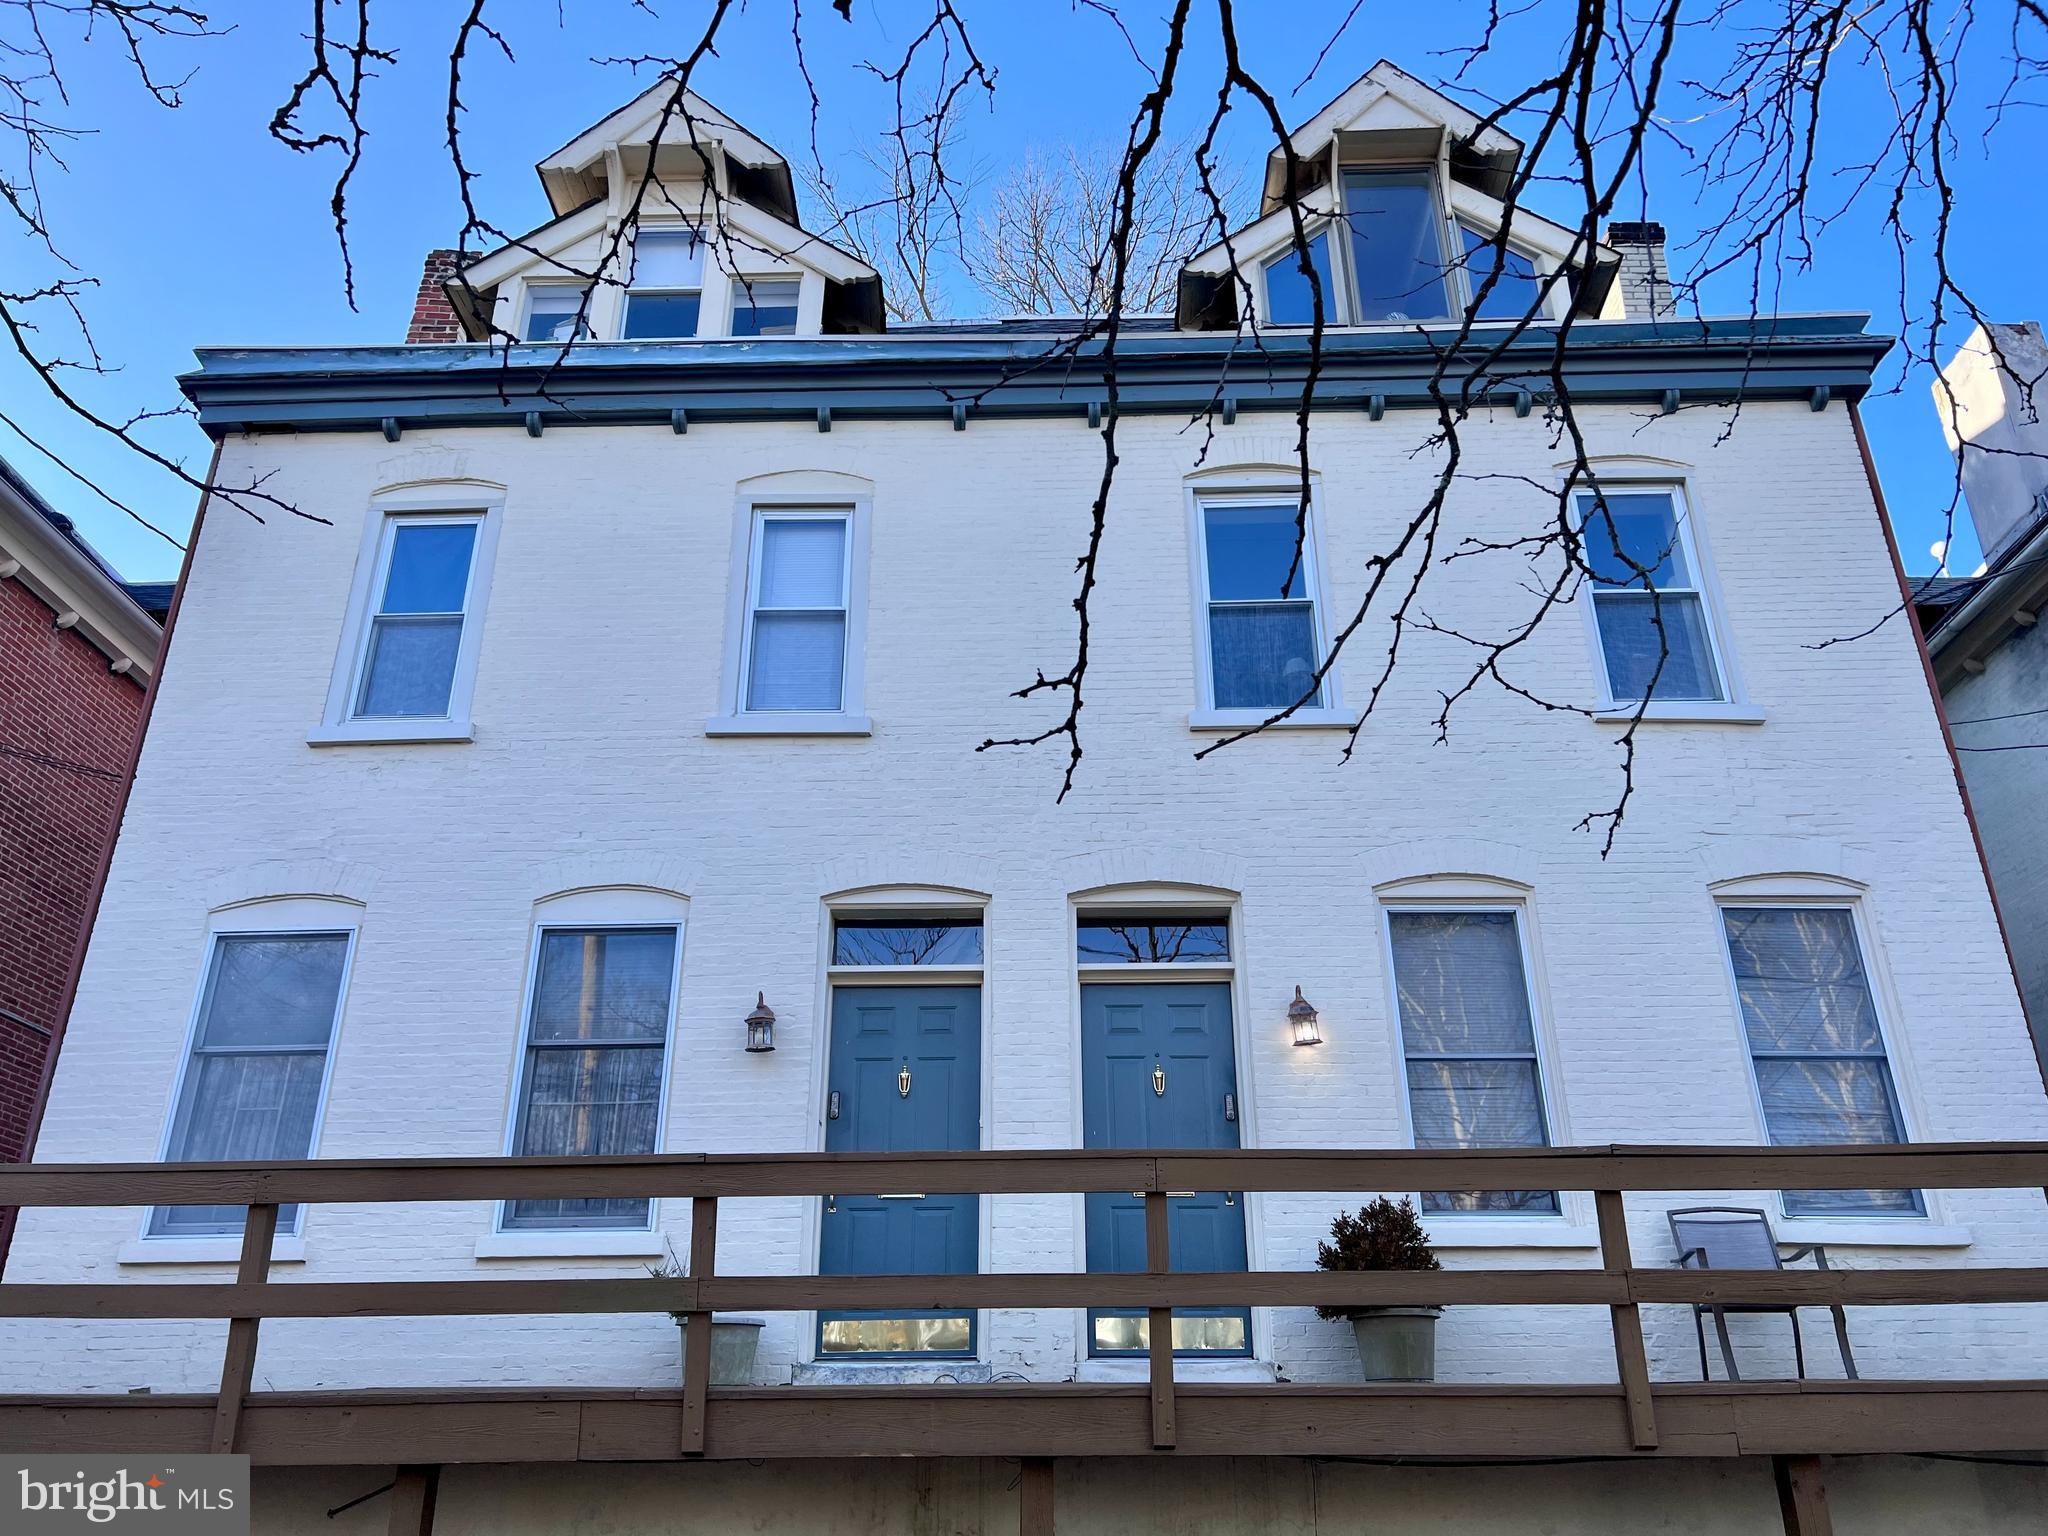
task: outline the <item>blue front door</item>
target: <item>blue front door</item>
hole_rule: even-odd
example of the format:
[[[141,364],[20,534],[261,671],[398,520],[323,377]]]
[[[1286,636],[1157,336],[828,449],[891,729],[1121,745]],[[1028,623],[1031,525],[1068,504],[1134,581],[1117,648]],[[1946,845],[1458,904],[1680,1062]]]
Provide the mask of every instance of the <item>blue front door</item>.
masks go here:
[[[1161,982],[1087,985],[1081,989],[1084,1074],[1084,1140],[1086,1148],[1237,1148],[1239,1144],[1230,990],[1225,983]],[[1234,1192],[1171,1193],[1169,1200],[1169,1259],[1173,1271],[1230,1271],[1248,1267],[1242,1203]],[[1087,1266],[1091,1272],[1140,1272],[1147,1268],[1142,1196],[1100,1193],[1086,1197]],[[1176,1353],[1234,1355],[1249,1354],[1249,1312],[1243,1309],[1188,1309],[1173,1314]],[[1139,1354],[1147,1346],[1146,1320],[1142,1314],[1100,1309],[1089,1313],[1092,1354]]]
[[[980,989],[974,986],[840,986],[833,989],[826,1136],[827,1152],[961,1151],[979,1149]],[[820,1274],[970,1274],[978,1268],[978,1198],[939,1191],[910,1195],[878,1195],[839,1190],[828,1197],[823,1220]],[[819,1356],[871,1355],[972,1356],[974,1344],[972,1312],[867,1313],[822,1312],[819,1323]]]

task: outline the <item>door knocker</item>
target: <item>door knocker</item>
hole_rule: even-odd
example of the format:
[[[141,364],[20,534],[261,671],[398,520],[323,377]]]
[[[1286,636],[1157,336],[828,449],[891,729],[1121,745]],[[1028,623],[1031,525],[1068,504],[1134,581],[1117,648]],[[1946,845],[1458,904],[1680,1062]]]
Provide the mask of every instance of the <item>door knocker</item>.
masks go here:
[[[1156,1063],[1152,1073],[1152,1084],[1156,1096],[1163,1097],[1166,1085],[1166,1078],[1162,1067]]]
[[[912,1077],[911,1071],[906,1062],[899,1072],[897,1081],[899,1092],[899,1097],[907,1099],[911,1091]]]

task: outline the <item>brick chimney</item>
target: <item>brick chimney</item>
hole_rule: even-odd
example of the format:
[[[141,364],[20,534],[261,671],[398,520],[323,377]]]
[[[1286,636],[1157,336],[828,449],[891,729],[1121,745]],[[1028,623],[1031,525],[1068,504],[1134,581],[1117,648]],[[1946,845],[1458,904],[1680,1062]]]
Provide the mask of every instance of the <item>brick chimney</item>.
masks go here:
[[[1668,273],[1665,251],[1666,232],[1660,222],[1617,222],[1609,224],[1605,241],[1620,253],[1620,266],[1617,278],[1623,301],[1625,318],[1633,320],[1666,318],[1676,314],[1677,308]]]
[[[467,340],[459,320],[446,295],[444,285],[456,277],[460,253],[453,249],[436,249],[427,253],[411,319],[405,339],[407,344],[448,343]]]

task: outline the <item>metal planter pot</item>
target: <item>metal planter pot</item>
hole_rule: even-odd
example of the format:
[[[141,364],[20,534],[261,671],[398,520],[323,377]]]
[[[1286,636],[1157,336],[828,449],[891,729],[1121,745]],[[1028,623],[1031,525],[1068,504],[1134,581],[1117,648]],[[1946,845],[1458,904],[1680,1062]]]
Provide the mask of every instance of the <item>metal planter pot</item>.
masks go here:
[[[1428,1382],[1435,1380],[1435,1329],[1443,1308],[1434,1306],[1394,1306],[1359,1310],[1350,1314],[1365,1381]]]
[[[758,1345],[764,1320],[759,1318],[735,1317],[715,1317],[712,1325],[710,1384],[714,1386],[747,1386],[753,1384]],[[687,1360],[687,1328],[684,1318],[676,1316],[682,1340],[681,1356]]]

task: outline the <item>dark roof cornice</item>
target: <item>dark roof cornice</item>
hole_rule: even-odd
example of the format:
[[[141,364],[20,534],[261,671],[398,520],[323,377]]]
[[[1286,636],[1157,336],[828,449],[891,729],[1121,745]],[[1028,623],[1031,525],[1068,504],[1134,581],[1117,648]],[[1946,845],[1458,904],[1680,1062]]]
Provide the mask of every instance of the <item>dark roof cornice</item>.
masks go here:
[[[531,432],[572,425],[819,419],[942,418],[1075,415],[1104,400],[1103,344],[992,324],[868,336],[580,343],[564,359],[560,345],[489,346],[484,344],[306,349],[205,349],[181,383],[210,436],[246,431],[383,430],[388,436],[410,427],[523,426]],[[1731,400],[1856,398],[1863,393],[1892,339],[1866,333],[1864,314],[1694,321],[1574,322],[1562,373],[1573,398],[1678,404]],[[1202,410],[1220,392],[1226,411],[1294,409],[1311,352],[1304,332],[1268,332],[1259,337],[1145,328],[1128,331],[1118,343],[1117,382],[1126,413],[1183,413]],[[1433,407],[1430,384],[1438,353],[1456,332],[1343,329],[1325,335],[1316,398],[1322,410]],[[1518,338],[1473,395],[1526,409],[1551,395],[1556,327],[1545,325]]]

